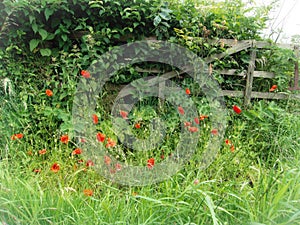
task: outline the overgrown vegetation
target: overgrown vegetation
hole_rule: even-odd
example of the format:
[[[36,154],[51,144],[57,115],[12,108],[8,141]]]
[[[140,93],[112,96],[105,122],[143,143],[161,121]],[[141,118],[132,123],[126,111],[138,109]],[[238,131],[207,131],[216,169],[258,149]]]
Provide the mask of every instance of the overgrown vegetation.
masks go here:
[[[260,41],[260,31],[264,28],[271,6],[266,8],[250,8],[240,0],[219,2],[205,0],[169,1],[151,0],[120,1],[102,0],[53,0],[17,1],[5,0],[0,3],[0,77],[1,81],[0,96],[0,224],[73,224],[300,224],[299,203],[300,195],[299,164],[300,134],[299,101],[253,101],[251,108],[243,109],[240,98],[227,98],[228,124],[222,145],[214,162],[205,170],[199,170],[202,153],[210,137],[218,134],[218,130],[212,127],[210,105],[197,84],[189,77],[182,75],[172,79],[196,105],[199,116],[188,124],[181,125],[180,117],[186,108],[178,109],[166,101],[153,97],[139,100],[131,112],[122,112],[119,119],[129,119],[130,130],[142,140],[150,136],[152,118],[159,116],[166,124],[166,140],[157,149],[147,152],[133,152],[122,144],[112,129],[111,114],[112,105],[119,92],[124,86],[137,79],[149,76],[158,76],[175,68],[157,63],[142,63],[131,65],[115,74],[100,93],[95,112],[91,119],[96,129],[95,140],[106,148],[108,153],[125,163],[142,166],[150,170],[176,154],[174,150],[179,142],[182,128],[196,133],[199,138],[196,152],[178,173],[163,182],[140,187],[123,186],[100,176],[94,166],[94,162],[84,157],[84,141],[73,138],[72,110],[75,91],[79,80],[90,80],[88,68],[104,53],[116,46],[139,40],[154,39],[176,43],[187,48],[203,58],[225,51],[229,47],[216,40],[223,38],[241,40],[255,39]],[[257,54],[257,69],[276,72],[276,79],[254,81],[254,90],[268,91],[271,85],[276,84],[279,91],[287,91],[293,70],[293,63],[296,59],[291,51],[278,48],[273,48]],[[222,87],[238,89],[245,84],[245,79],[220,76],[217,71],[234,68],[240,70],[246,70],[250,60],[247,50],[212,62],[209,67],[213,75]],[[112,162],[110,157],[104,156],[105,164],[113,167],[110,173],[116,173],[123,168]]]

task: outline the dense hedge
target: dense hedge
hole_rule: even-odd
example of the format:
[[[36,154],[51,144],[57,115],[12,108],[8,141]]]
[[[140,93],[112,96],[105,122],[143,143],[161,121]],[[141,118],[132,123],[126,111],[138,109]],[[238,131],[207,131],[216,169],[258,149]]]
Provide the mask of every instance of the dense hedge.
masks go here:
[[[84,35],[91,34],[95,39],[95,44],[99,52],[103,52],[110,46],[151,36],[155,36],[159,39],[166,39],[173,40],[184,36],[213,38],[258,39],[260,30],[264,27],[267,17],[265,8],[255,9],[248,9],[240,0],[221,3],[200,0],[196,1],[184,1],[170,0],[163,2],[159,0],[143,0],[127,1],[97,0],[93,1],[85,0],[40,0],[28,1],[24,0],[18,1],[4,0],[1,4],[0,12],[2,16],[0,23],[1,32],[0,45],[4,47],[14,45],[23,50],[28,48],[32,52],[38,52],[44,56],[57,55],[58,50],[70,51],[73,44],[82,44]],[[250,12],[253,16],[245,16]],[[181,35],[177,36],[179,30]],[[177,32],[173,32],[176,27]]]

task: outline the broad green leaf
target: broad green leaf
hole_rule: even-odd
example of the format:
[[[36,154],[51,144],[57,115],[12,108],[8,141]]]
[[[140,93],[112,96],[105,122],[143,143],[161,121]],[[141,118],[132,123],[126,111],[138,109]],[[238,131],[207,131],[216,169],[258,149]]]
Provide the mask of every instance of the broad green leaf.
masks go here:
[[[52,52],[50,49],[46,48],[44,49],[40,49],[40,52],[42,56],[50,56]]]
[[[165,11],[163,11],[159,13],[159,16],[164,20],[170,20],[171,18],[170,14]]]
[[[64,42],[66,42],[68,38],[66,34],[62,34],[61,37]]]
[[[33,31],[34,31],[35,34],[38,30],[38,27],[36,23],[34,22],[31,26]]]
[[[36,39],[33,39],[29,42],[30,48],[31,53],[38,45],[40,42],[40,40]]]
[[[44,12],[44,13],[46,20],[47,22],[49,18],[52,14],[53,14],[54,10],[50,8],[46,8]]]
[[[38,31],[42,38],[42,40],[45,40],[48,36],[48,32],[44,29],[39,29]]]
[[[154,23],[153,21],[154,26],[158,26],[158,25],[161,21],[161,17],[160,16],[156,16],[154,19]]]

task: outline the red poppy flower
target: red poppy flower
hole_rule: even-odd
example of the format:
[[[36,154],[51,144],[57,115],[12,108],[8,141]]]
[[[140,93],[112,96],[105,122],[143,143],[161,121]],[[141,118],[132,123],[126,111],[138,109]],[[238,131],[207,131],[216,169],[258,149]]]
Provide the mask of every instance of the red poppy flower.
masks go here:
[[[192,123],[190,122],[184,122],[184,126],[187,127],[191,126]]]
[[[211,134],[216,135],[218,134],[218,130],[216,129],[212,129],[211,132]]]
[[[94,164],[92,160],[87,160],[86,165],[88,167],[94,166]]]
[[[188,130],[193,133],[198,131],[198,128],[196,127],[189,127]]]
[[[54,163],[51,167],[51,171],[55,172],[56,174],[60,169],[60,165],[58,163]]]
[[[185,115],[183,114],[185,113],[183,108],[180,106],[178,106],[178,110],[181,115]]]
[[[276,90],[278,86],[277,85],[273,85],[269,90],[271,92],[272,92]]]
[[[153,158],[151,158],[147,160],[147,166],[150,170],[151,169],[153,168],[155,163],[155,159]]]
[[[99,119],[97,115],[95,114],[92,115],[93,122],[94,124],[98,124]]]
[[[83,192],[85,196],[92,196],[93,195],[93,191],[90,189],[84,189]]]
[[[230,148],[231,152],[234,152],[235,149],[234,145],[231,145]]]
[[[46,152],[46,149],[41,149],[43,150],[39,150],[39,154],[42,155],[46,154],[47,150]]]
[[[231,141],[227,139],[225,141],[226,146],[227,145],[231,145]]]
[[[110,165],[111,163],[111,158],[107,156],[104,156],[104,161],[106,165]]]
[[[78,148],[77,148],[76,149],[72,151],[72,155],[77,155],[82,154],[82,149]]]
[[[33,154],[31,150],[30,149],[27,153],[27,155],[32,156]]]
[[[120,112],[120,116],[121,115],[123,119],[128,119],[127,116],[128,116],[128,112],[124,111],[121,110]]]
[[[140,129],[141,126],[140,123],[136,123],[135,126],[136,129]]]
[[[121,163],[120,165],[118,162],[115,166],[116,170],[119,171],[122,169]]]
[[[41,169],[34,169],[33,172],[38,173],[42,172],[41,171]]]
[[[208,118],[208,116],[206,115],[200,115],[200,120],[205,120],[203,119]]]
[[[191,93],[189,88],[186,88],[185,91],[187,95],[190,95]]]
[[[235,113],[240,114],[242,112],[241,108],[235,105],[234,104],[233,109]]]
[[[11,140],[14,140],[23,138],[24,135],[21,133],[17,133],[19,134],[14,134],[11,136]]]
[[[65,144],[67,144],[69,142],[69,138],[68,135],[63,135],[62,137],[61,135],[60,141]]]
[[[45,94],[50,97],[54,94],[53,93],[50,89],[46,89],[45,93],[47,93]]]
[[[104,141],[106,137],[106,135],[99,132],[98,131],[96,138],[97,136],[97,140],[100,142],[104,142]]]
[[[196,118],[194,118],[195,123],[198,124],[199,124],[199,120],[197,116]]]
[[[84,78],[90,78],[91,76],[89,72],[85,70],[83,70],[82,69],[81,74]]]
[[[110,138],[108,138],[107,141],[106,148],[113,147],[117,146],[116,145],[116,142],[114,141]]]

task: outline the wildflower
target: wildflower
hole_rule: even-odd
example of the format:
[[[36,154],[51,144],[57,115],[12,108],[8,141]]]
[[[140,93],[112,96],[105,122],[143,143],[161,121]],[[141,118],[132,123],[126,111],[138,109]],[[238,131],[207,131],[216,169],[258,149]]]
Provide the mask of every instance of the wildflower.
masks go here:
[[[234,152],[235,148],[233,144],[230,146],[231,153],[232,152]]]
[[[81,74],[84,78],[90,78],[91,76],[89,72],[85,70],[83,70],[82,69]]]
[[[82,154],[82,149],[78,148],[77,148],[76,149],[72,151],[72,155],[77,155]]]
[[[93,191],[90,189],[84,189],[83,192],[85,196],[92,196],[93,195]]]
[[[227,139],[225,141],[226,146],[227,145],[231,145],[231,141]]]
[[[93,122],[94,124],[98,124],[99,119],[97,115],[95,114],[92,115]]]
[[[191,93],[189,88],[186,88],[185,91],[187,95],[190,95]]]
[[[36,173],[40,173],[41,171],[41,169],[34,169],[33,172]]]
[[[269,90],[271,92],[272,92],[276,90],[278,86],[277,85],[273,85]]]
[[[122,169],[121,163],[120,165],[118,162],[115,166],[116,170],[119,171]]]
[[[185,113],[183,108],[180,106],[178,106],[178,110],[181,115],[185,115],[183,114]]]
[[[213,71],[213,68],[211,63],[209,66],[209,72],[208,70],[209,74],[210,75],[211,75]]]
[[[111,158],[107,156],[104,156],[104,161],[106,165],[110,165],[111,163]]]
[[[100,142],[104,142],[104,141],[106,137],[106,135],[99,132],[98,131],[96,138],[97,136],[97,140]]]
[[[153,158],[151,158],[147,160],[147,166],[150,170],[151,169],[153,168],[155,163],[155,159]]]
[[[198,131],[198,128],[196,127],[189,127],[188,130],[193,133]]]
[[[87,141],[83,138],[81,138],[80,141],[81,143],[85,143]]]
[[[30,151],[27,151],[27,155],[32,156],[33,155],[32,150],[28,150]]]
[[[184,126],[187,127],[191,126],[191,122],[184,122]]]
[[[199,184],[199,180],[197,179],[195,179],[194,182],[195,185]]]
[[[41,149],[43,150],[39,150],[39,154],[42,155],[46,154],[47,150],[46,152],[46,149]]]
[[[200,115],[199,119],[200,117],[200,120],[205,120],[203,119],[207,118],[209,117],[207,115]]]
[[[45,93],[47,93],[45,94],[50,97],[54,94],[53,93],[50,89],[46,89]]]
[[[218,130],[216,129],[212,129],[211,132],[212,135],[217,135],[218,134]]]
[[[55,172],[56,174],[60,169],[60,165],[58,163],[54,163],[51,167],[51,171]]]
[[[65,144],[67,144],[69,142],[69,138],[68,135],[63,135],[62,137],[61,135],[60,141]]]
[[[233,109],[235,113],[240,114],[242,112],[241,108],[235,105],[234,104]]]
[[[127,116],[128,116],[128,112],[124,111],[121,110],[120,112],[120,116],[121,115],[123,119],[128,119]]]
[[[166,157],[164,155],[163,153],[160,157],[162,160]]]
[[[107,141],[106,148],[113,147],[117,146],[116,145],[116,142],[114,141],[110,138],[108,138]]]
[[[11,140],[14,140],[23,138],[24,135],[21,133],[17,133],[19,134],[14,134],[11,136]]]
[[[198,124],[199,124],[199,120],[197,116],[196,118],[194,118],[195,123]]]
[[[92,160],[87,160],[86,165],[88,167],[94,166],[94,164]]]
[[[141,126],[140,123],[137,123],[134,125],[136,129],[140,129]]]

